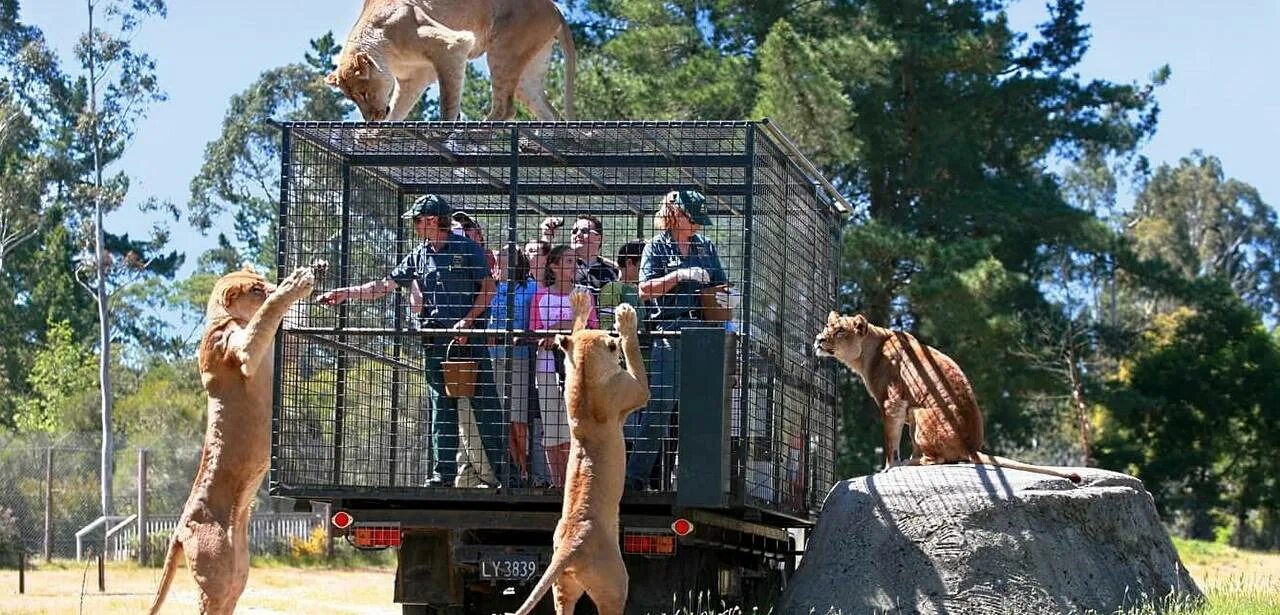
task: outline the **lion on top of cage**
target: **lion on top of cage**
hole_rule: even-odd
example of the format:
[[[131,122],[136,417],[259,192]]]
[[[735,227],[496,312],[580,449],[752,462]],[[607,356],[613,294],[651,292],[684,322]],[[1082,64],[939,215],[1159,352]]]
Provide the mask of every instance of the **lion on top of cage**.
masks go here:
[[[555,39],[560,41],[565,60],[565,116],[572,120],[576,52],[569,27],[559,9],[549,0],[366,0],[336,62],[337,68],[326,77],[326,83],[337,87],[357,105],[365,121],[403,121],[429,85],[439,80],[441,120],[453,121],[459,118],[462,88],[468,61],[486,53],[492,87],[490,120],[509,120],[515,117],[513,97],[518,97],[538,119],[546,121],[561,119],[548,102],[544,86]]]
[[[179,553],[183,554],[198,586],[201,613],[231,614],[247,582],[249,565],[248,526],[251,505],[269,465],[271,436],[273,345],[276,332],[292,305],[310,294],[318,276],[323,274],[325,262],[319,262],[297,269],[275,287],[250,267],[225,275],[216,282],[208,302],[206,327],[198,350],[198,362],[202,383],[208,394],[207,431],[194,483],[166,554],[161,581],[149,613],[158,613],[176,572]]]
[[[913,453],[908,465],[927,465],[960,462],[983,464],[1056,476],[1080,483],[1081,475],[1022,462],[981,452],[984,441],[983,417],[969,381],[955,361],[933,347],[923,344],[910,334],[874,325],[861,315],[843,316],[831,310],[824,329],[815,337],[815,355],[834,357],[859,376],[880,410],[884,421],[885,471],[893,467],[905,424],[913,425]]]
[[[621,615],[626,603],[629,579],[619,545],[619,503],[624,490],[625,449],[622,428],[628,415],[648,402],[651,393],[639,345],[637,312],[626,302],[615,307],[615,334],[585,328],[592,306],[586,291],[579,291],[570,296],[574,315],[573,334],[556,336],[556,344],[565,354],[565,397],[571,441],[561,518],[553,535],[554,552],[547,569],[517,613],[523,615],[530,613],[548,589],[552,589],[556,615],[571,614],[583,593],[589,595],[601,615]],[[626,369],[621,368],[620,359],[625,359]]]

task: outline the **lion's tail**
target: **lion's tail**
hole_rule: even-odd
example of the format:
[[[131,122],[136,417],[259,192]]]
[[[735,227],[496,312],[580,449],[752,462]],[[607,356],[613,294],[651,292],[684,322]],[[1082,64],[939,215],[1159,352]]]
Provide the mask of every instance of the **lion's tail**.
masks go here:
[[[1001,457],[980,452],[974,452],[972,456],[972,463],[979,463],[1044,474],[1064,478],[1076,484],[1082,483],[1081,476],[1077,473],[1070,473],[1058,471],[1050,468],[1017,461],[1009,458]]]
[[[565,60],[565,71],[564,82],[565,88],[564,99],[565,119],[570,120],[575,119],[574,102],[573,94],[575,86],[576,64],[576,51],[571,30],[567,21],[561,13],[560,17],[561,25],[556,37],[560,42]]]
[[[149,611],[150,615],[156,615],[165,599],[177,569],[179,555],[182,551],[182,544],[178,539],[176,531],[167,550],[164,562],[162,575],[155,599]]]
[[[529,615],[553,584],[561,575],[568,564],[570,555],[570,545],[574,542],[566,537],[557,548],[547,569],[533,589],[530,595],[517,611],[515,615]]]

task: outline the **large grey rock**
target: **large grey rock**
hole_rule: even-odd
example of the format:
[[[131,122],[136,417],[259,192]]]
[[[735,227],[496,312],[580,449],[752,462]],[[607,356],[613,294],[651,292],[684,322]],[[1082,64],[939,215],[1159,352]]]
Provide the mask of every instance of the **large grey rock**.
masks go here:
[[[1167,532],[1159,522],[1151,496],[1137,479],[1120,473],[1081,468],[1082,485],[1078,487],[1063,479],[1033,473],[964,464],[926,467],[906,467],[840,482],[829,493],[803,559],[774,613],[825,615],[833,606],[845,615],[888,612],[941,614],[994,613],[1072,613],[1091,610],[1106,613],[1172,592],[1198,598],[1203,596],[1178,558]]]

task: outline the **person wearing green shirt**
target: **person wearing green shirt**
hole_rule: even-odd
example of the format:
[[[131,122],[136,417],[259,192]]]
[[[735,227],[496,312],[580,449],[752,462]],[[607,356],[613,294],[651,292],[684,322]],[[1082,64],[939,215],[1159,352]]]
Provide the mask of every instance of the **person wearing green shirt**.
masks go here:
[[[620,270],[620,279],[606,283],[599,291],[597,310],[602,330],[612,330],[614,323],[614,310],[620,303],[627,303],[637,308],[637,315],[643,320],[643,309],[640,309],[642,304],[639,295],[639,279],[640,261],[646,241],[640,240],[632,240],[622,245],[617,251],[617,260]]]

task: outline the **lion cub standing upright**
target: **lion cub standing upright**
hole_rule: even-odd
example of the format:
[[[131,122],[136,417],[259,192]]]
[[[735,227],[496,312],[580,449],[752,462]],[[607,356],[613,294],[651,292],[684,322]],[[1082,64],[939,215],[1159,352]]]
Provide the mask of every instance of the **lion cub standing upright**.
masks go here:
[[[925,465],[958,462],[992,465],[1058,476],[1079,484],[1081,476],[980,452],[984,439],[983,417],[968,379],[955,361],[936,349],[921,343],[909,334],[873,325],[862,314],[845,317],[831,311],[825,329],[815,338],[814,347],[817,356],[833,356],[858,374],[883,415],[885,471],[892,467],[905,424],[913,424],[913,455],[909,463]]]
[[[150,611],[156,614],[164,600],[176,570],[179,553],[183,553],[199,589],[201,614],[231,614],[246,584],[249,570],[248,527],[251,504],[269,466],[271,433],[273,349],[274,336],[291,305],[310,294],[319,265],[299,268],[276,287],[251,269],[229,273],[216,282],[207,306],[207,322],[197,355],[202,382],[208,394],[207,431],[195,480],[167,553],[159,589]]]
[[[620,337],[600,330],[585,330],[591,304],[584,292],[575,292],[571,298],[574,314],[573,335],[556,337],[556,344],[565,352],[565,396],[570,432],[570,456],[566,474],[562,514],[553,536],[554,552],[548,568],[517,613],[523,615],[530,613],[548,589],[552,589],[556,615],[571,615],[584,592],[590,596],[600,615],[622,615],[626,601],[629,581],[619,545],[619,502],[624,490],[625,450],[622,428],[627,415],[648,403],[650,392],[638,340],[636,311],[626,302],[615,308],[615,326]],[[620,368],[619,359],[625,357],[626,369]]]

